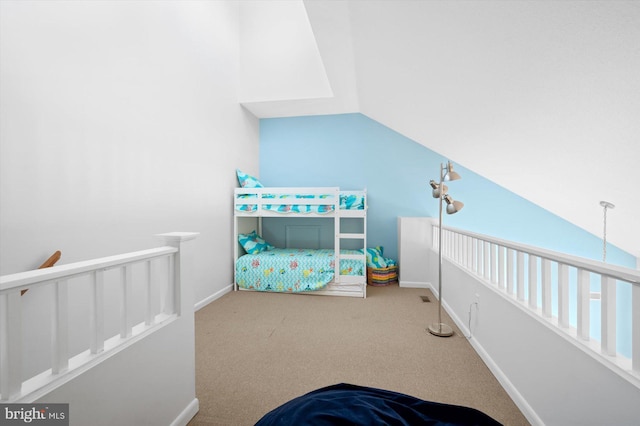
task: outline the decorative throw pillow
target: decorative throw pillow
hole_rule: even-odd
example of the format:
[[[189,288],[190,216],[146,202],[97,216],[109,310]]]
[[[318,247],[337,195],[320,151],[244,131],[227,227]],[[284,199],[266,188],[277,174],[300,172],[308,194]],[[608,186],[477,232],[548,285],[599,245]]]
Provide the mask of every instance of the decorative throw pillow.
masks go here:
[[[274,246],[268,243],[256,233],[255,230],[248,234],[238,234],[238,240],[241,245],[248,254],[257,254],[263,251],[269,250],[274,248]]]
[[[383,256],[383,246],[377,246],[375,247],[366,249],[367,266],[375,268],[383,268],[388,266],[386,260]]]
[[[237,175],[238,181],[241,187],[252,188],[260,188],[264,187],[258,179],[237,169]]]
[[[360,210],[364,209],[364,197],[357,195],[340,195],[340,208],[344,210]]]

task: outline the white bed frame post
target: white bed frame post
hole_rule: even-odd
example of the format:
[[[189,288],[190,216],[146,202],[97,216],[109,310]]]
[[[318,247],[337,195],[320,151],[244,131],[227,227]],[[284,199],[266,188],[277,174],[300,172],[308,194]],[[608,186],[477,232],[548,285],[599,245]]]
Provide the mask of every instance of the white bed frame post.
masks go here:
[[[363,285],[363,290],[364,298],[366,298],[367,290],[367,283],[368,277],[366,267],[367,269],[367,259],[366,255],[367,245],[367,225],[368,203],[368,196],[364,196],[364,205],[363,228],[363,258],[364,266],[365,270],[364,271],[365,279]]]
[[[239,222],[240,217],[234,214],[234,222],[233,255],[233,291],[237,291],[236,263],[239,257],[239,253],[238,232]],[[235,211],[235,201],[236,201],[234,196],[234,213]]]
[[[341,283],[340,266],[340,262],[341,258],[340,253],[341,230],[340,199],[340,193],[338,188],[334,188],[333,194],[334,232],[335,233],[334,240],[335,269],[334,274],[334,279],[336,283]]]

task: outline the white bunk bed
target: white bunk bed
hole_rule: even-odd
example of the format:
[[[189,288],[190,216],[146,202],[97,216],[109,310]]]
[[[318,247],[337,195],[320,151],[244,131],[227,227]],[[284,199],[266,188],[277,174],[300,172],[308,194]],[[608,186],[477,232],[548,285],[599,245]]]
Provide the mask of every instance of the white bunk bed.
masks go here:
[[[266,217],[309,218],[323,218],[334,221],[335,234],[333,251],[331,255],[335,257],[332,280],[322,288],[310,291],[294,291],[298,294],[333,295],[337,296],[366,297],[366,222],[367,208],[366,191],[342,191],[337,187],[266,187],[248,188],[235,188],[234,202],[234,290],[256,290],[239,282],[239,259],[247,254],[238,241],[238,236],[256,230],[258,235],[262,235],[262,219]],[[343,218],[359,219],[362,233],[341,233],[341,222]],[[350,275],[341,273],[341,263],[354,262],[361,266],[362,275]],[[343,240],[361,240],[362,251],[341,249]],[[290,288],[272,288],[266,291],[292,292]]]

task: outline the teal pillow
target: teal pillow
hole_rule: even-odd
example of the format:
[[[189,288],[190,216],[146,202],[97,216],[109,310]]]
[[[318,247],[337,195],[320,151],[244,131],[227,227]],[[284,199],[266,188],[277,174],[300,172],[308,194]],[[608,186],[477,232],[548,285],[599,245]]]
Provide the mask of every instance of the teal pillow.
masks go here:
[[[268,243],[258,235],[255,230],[248,234],[238,234],[238,240],[241,245],[248,254],[257,254],[263,251],[269,250],[274,248],[274,246]]]
[[[260,188],[264,187],[258,179],[237,169],[236,173],[237,175],[238,181],[241,187],[252,188]]]
[[[364,209],[364,196],[360,195],[344,195],[340,194],[340,208],[344,210],[356,210],[360,209],[360,210]]]
[[[383,246],[377,246],[375,247],[366,249],[367,266],[375,268],[384,268],[388,266],[386,260],[383,256]],[[359,250],[362,252],[362,249]]]

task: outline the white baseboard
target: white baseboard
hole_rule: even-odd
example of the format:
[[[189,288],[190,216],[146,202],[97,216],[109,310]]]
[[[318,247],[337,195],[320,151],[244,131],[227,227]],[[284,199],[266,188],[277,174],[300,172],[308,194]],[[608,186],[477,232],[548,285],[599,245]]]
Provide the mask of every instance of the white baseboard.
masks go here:
[[[399,283],[399,287],[410,288],[431,288],[431,284],[428,282],[420,282],[406,281],[400,280]]]
[[[200,301],[195,304],[194,310],[197,311],[226,294],[233,290],[233,284],[227,286],[213,294]]]
[[[199,400],[195,397],[185,408],[180,414],[171,424],[171,426],[186,426],[190,421],[196,415],[199,410]]]
[[[517,390],[510,380],[506,376],[484,349],[477,339],[470,338],[469,341],[473,347],[515,403],[522,412],[523,414],[532,425],[538,425],[542,426],[545,424],[522,395]]]

